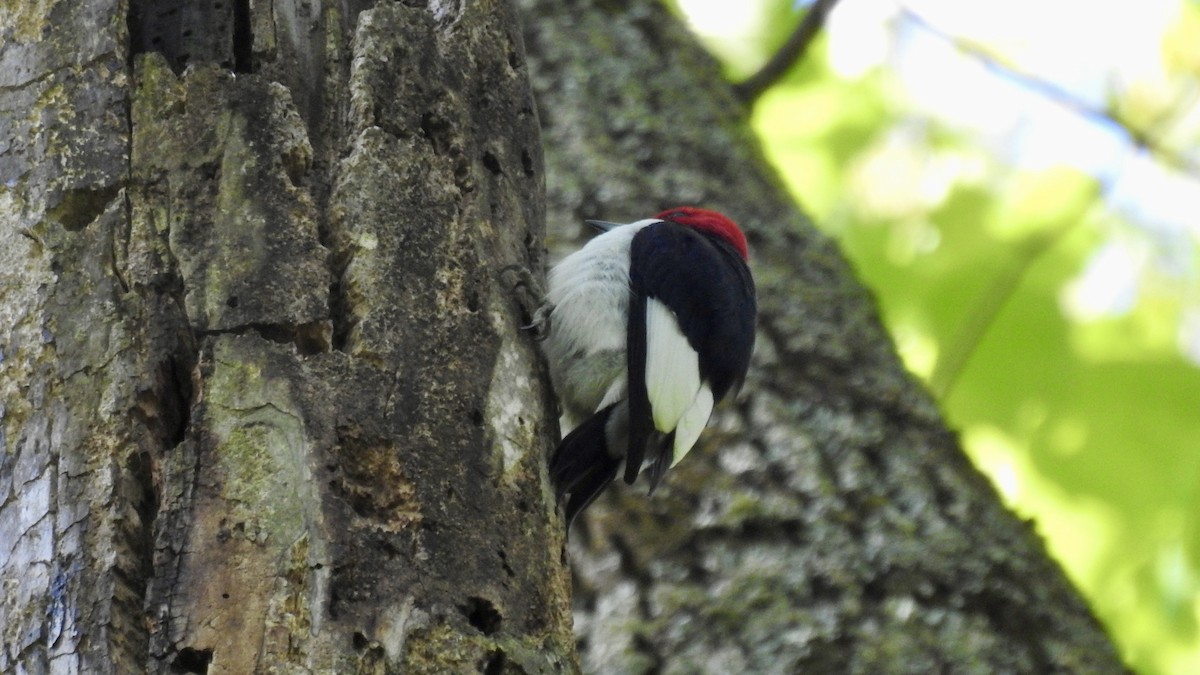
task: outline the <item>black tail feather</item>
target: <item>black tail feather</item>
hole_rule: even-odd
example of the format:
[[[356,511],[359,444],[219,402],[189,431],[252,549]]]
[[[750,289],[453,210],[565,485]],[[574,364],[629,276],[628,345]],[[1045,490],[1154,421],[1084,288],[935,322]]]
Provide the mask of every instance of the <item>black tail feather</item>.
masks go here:
[[[590,473],[587,481],[576,486],[567,502],[565,509],[566,524],[568,532],[576,517],[599,496],[608,485],[612,483],[616,476],[621,460],[610,460],[602,467],[598,467]]]
[[[568,529],[577,515],[593,502],[596,498],[615,478],[621,461],[621,457],[613,457],[609,451],[606,432],[609,419],[614,407],[610,406],[593,415],[570,433],[559,445],[550,466],[550,475],[559,500],[566,494],[570,495],[565,508]]]
[[[674,460],[674,444],[675,432],[673,431],[668,434],[654,433],[648,443],[651,449],[649,454],[652,458],[648,471],[650,485],[648,494],[653,495]]]

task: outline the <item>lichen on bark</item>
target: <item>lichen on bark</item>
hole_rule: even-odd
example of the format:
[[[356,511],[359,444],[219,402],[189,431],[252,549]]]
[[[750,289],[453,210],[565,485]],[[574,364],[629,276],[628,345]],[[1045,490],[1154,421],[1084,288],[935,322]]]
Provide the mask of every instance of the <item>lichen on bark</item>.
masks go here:
[[[184,7],[189,24],[165,1],[22,4],[20,26],[0,43],[0,207],[5,215],[0,339],[0,534],[5,535],[0,670],[116,672],[374,671],[453,670],[569,672],[575,663],[561,535],[542,462],[556,428],[536,353],[498,271],[510,264],[539,268],[542,221],[541,149],[514,15],[504,3],[314,7],[306,3],[220,3]]]
[[[760,319],[755,359],[742,396],[715,416],[712,427],[651,500],[640,490],[619,487],[593,505],[572,541],[576,622],[585,670],[592,672],[851,672],[1121,672],[1123,668],[1107,636],[1028,525],[1004,509],[992,487],[971,466],[928,395],[903,369],[878,319],[873,302],[830,241],[797,210],[758,151],[743,108],[715,63],[661,3],[651,0],[562,4],[551,0],[522,0],[530,62],[547,147],[549,240],[568,243],[581,236],[583,218],[628,221],[688,202],[722,210],[746,229],[759,296]]]

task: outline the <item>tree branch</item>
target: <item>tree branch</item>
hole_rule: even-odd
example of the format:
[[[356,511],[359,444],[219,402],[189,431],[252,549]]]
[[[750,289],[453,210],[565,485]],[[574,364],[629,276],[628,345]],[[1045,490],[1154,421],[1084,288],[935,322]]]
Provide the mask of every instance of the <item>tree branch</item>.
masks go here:
[[[1122,118],[1114,111],[1090,104],[1061,86],[1002,62],[983,45],[949,33],[934,25],[918,13],[906,7],[900,6],[900,16],[930,34],[948,43],[965,55],[975,59],[987,68],[1064,107],[1078,115],[1096,122],[1114,127],[1122,132],[1133,147],[1150,153],[1171,167],[1194,177],[1200,178],[1200,164],[1171,148],[1165,146],[1150,132],[1137,126]]]
[[[959,330],[947,344],[929,379],[929,387],[937,400],[944,401],[958,382],[959,378],[991,329],[1002,310],[1006,307],[1026,277],[1028,271],[1047,252],[1057,244],[1067,232],[1080,221],[1073,220],[1033,237],[1017,247],[1015,257],[1004,264],[961,321]]]
[[[742,82],[734,85],[735,94],[743,101],[751,105],[768,89],[780,80],[803,56],[812,42],[819,33],[837,0],[816,0],[788,39],[760,70]]]

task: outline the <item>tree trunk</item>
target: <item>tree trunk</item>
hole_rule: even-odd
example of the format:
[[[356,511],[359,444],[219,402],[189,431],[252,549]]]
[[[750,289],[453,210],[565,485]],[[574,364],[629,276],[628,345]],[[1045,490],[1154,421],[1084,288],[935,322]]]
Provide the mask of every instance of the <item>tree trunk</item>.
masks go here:
[[[305,2],[64,1],[10,4],[0,12],[0,271],[0,581],[0,672],[557,672],[575,669],[562,531],[543,466],[557,428],[542,366],[500,270],[509,264],[540,270],[544,186],[541,149],[516,17],[505,2],[342,4]]]
[[[615,489],[593,506],[571,542],[576,624],[585,671],[600,673],[980,673],[1121,672],[1124,668],[1101,627],[1043,547],[1032,527],[1004,509],[991,485],[970,465],[927,394],[902,368],[876,315],[872,298],[857,284],[835,246],[797,211],[758,151],[747,125],[747,115],[714,63],[658,1],[522,0],[527,43],[547,154],[549,238],[562,242],[580,238],[583,217],[630,221],[682,203],[722,209],[747,229],[761,312],[755,361],[742,397],[722,411],[696,449],[667,476],[666,487],[647,500],[643,489]]]
[[[543,369],[500,271],[513,264],[541,270],[543,162],[520,33],[505,2],[364,3],[59,0],[0,9],[0,487],[0,672],[556,672],[576,669],[561,529],[542,465],[556,430]],[[724,209],[748,229],[763,313],[756,362],[745,396],[731,406],[654,499],[620,489],[594,506],[572,546],[578,634],[588,672],[1118,672],[1121,666],[1103,633],[1028,526],[1011,515],[968,463],[928,397],[900,368],[869,300],[834,249],[789,203],[757,152],[737,103],[712,62],[657,3],[522,0],[550,167],[549,208],[558,242],[579,236],[582,217],[633,218],[685,202]]]

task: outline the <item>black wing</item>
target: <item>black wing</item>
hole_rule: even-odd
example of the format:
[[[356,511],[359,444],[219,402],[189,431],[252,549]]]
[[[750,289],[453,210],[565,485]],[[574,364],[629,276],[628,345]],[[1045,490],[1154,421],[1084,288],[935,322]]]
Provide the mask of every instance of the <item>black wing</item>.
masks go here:
[[[739,253],[727,241],[686,226],[664,221],[646,226],[634,236],[631,247],[631,300],[627,340],[629,403],[629,444],[625,470],[626,483],[634,482],[648,454],[652,462],[651,479],[656,484],[672,461],[673,433],[655,430],[646,383],[646,303],[652,297],[674,312],[684,336],[699,356],[700,379],[711,388],[715,402],[740,386],[748,368],[754,342],[756,299],[751,273]]]

